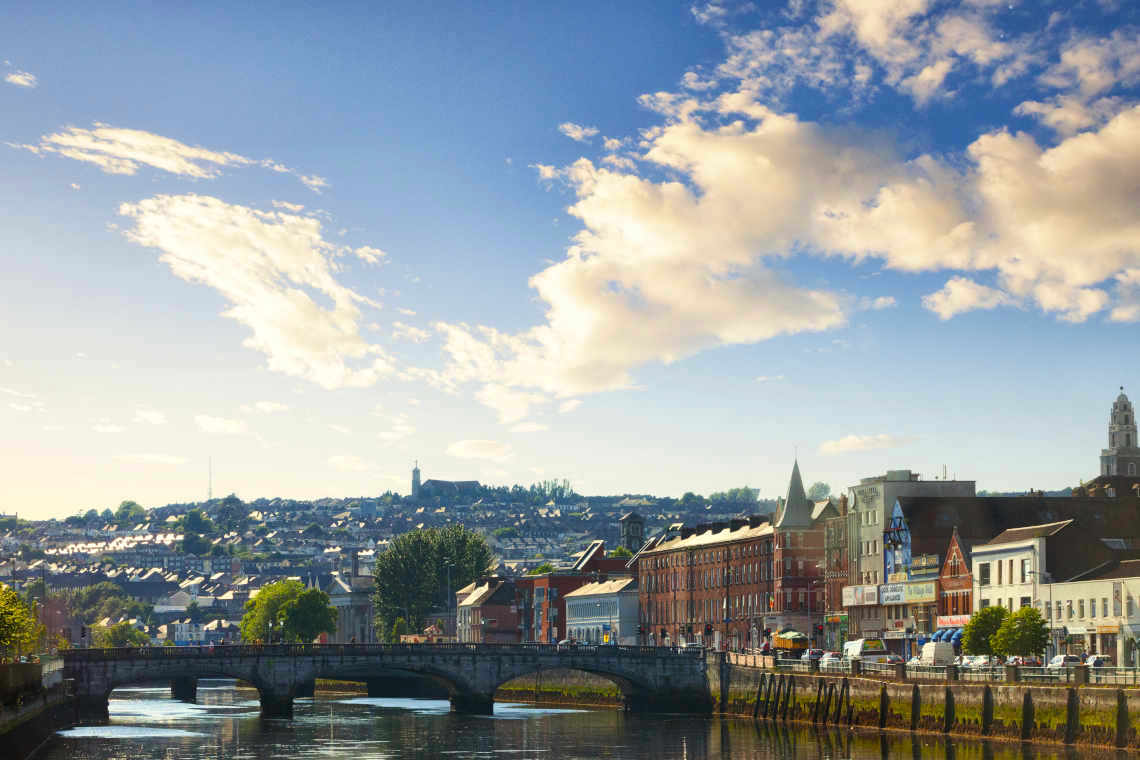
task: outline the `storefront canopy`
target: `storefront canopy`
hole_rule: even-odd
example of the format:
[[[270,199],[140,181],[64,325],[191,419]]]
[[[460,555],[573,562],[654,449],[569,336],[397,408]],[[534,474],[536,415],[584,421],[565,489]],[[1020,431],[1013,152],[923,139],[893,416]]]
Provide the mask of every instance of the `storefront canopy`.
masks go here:
[[[954,631],[950,638],[951,643],[957,643],[961,640],[963,633],[963,629],[957,627]]]

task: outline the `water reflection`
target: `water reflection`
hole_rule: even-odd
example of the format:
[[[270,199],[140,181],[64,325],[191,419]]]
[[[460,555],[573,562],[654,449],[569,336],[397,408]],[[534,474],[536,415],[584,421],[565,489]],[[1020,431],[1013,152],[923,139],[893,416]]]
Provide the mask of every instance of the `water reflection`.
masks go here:
[[[38,754],[36,760],[271,760],[382,760],[447,757],[506,758],[630,758],[634,760],[699,760],[703,758],[754,758],[758,760],[882,760],[889,757],[916,760],[1076,760],[1078,752],[1065,748],[976,741],[905,733],[855,734],[833,728],[817,730],[772,723],[683,716],[637,716],[609,710],[573,710],[498,703],[495,716],[460,716],[451,714],[446,701],[409,699],[373,699],[351,695],[318,692],[314,699],[297,700],[294,720],[263,720],[258,716],[256,692],[226,684],[198,689],[198,705],[170,701],[168,688],[117,690],[112,698],[110,725],[80,727],[62,732]],[[1083,750],[1081,758],[1124,757],[1123,753]]]

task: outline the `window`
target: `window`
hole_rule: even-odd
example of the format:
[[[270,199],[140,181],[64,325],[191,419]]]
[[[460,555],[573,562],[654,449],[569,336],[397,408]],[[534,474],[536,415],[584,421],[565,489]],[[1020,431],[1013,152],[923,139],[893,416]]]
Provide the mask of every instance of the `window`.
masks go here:
[[[1056,603],[1056,619],[1061,621],[1062,617],[1062,604],[1059,600]]]
[[[1132,617],[1134,613],[1134,601],[1131,596],[1127,598],[1126,606],[1127,612],[1127,617]]]
[[[1090,617],[1094,619],[1097,615],[1097,608],[1096,599],[1089,599]]]
[[[1027,583],[1027,577],[1029,573],[1028,564],[1029,566],[1029,559],[1026,558],[1021,560],[1020,577],[1020,583]]]
[[[1020,599],[1019,608],[1027,607],[1032,605],[1032,601],[1030,597],[1021,597]]]
[[[990,563],[980,563],[978,566],[978,577],[980,586],[986,586],[990,585]]]
[[[997,567],[997,585],[1003,585],[1003,565],[1000,560],[996,563]]]
[[[980,608],[983,609],[988,608],[990,605],[990,601],[987,599],[981,599],[980,602]]]
[[[1066,600],[1066,605],[1067,619],[1073,619],[1073,605],[1072,600]]]
[[[1078,618],[1085,618],[1084,599],[1078,601]]]
[[[1108,612],[1108,598],[1102,598],[1102,617],[1107,617],[1109,613]]]

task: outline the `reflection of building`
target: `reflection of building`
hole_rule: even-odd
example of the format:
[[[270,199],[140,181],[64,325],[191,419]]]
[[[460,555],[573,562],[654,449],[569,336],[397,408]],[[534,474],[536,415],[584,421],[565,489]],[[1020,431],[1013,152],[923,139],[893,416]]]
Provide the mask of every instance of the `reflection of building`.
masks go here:
[[[1111,410],[1108,434],[1108,448],[1102,450],[1100,458],[1100,474],[1107,476],[1140,476],[1140,442],[1137,438],[1137,425],[1132,405],[1121,387],[1120,392]]]
[[[565,595],[567,636],[579,642],[587,642],[637,646],[639,619],[637,580],[631,577],[621,577],[587,584]]]

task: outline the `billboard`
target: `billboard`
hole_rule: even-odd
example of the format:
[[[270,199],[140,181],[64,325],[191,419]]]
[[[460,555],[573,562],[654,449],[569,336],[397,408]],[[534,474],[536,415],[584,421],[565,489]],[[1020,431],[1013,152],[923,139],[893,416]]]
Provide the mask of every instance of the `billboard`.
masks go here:
[[[880,604],[887,605],[904,604],[906,597],[906,584],[898,583],[886,584],[879,587],[878,599]]]
[[[937,598],[935,581],[918,581],[905,584],[905,602],[909,604],[914,603],[935,602]]]
[[[872,585],[863,585],[859,586],[845,586],[842,590],[842,602],[844,607],[874,605],[879,604],[878,593],[878,586]]]

